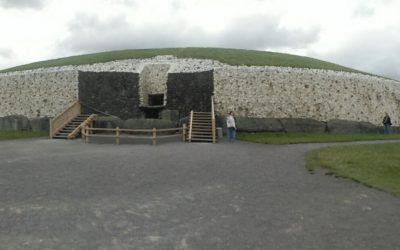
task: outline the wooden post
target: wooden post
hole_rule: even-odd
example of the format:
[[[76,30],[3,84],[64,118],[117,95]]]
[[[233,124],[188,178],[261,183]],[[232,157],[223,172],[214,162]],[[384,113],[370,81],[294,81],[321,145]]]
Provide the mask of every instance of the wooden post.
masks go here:
[[[193,109],[190,113],[190,119],[189,128],[188,141],[191,142],[192,136],[192,129],[193,123],[192,125],[193,121],[193,112],[194,114]]]
[[[89,131],[91,130],[87,131],[85,126],[85,131],[87,135],[85,137],[85,143],[88,143],[89,142],[89,138],[90,134],[89,135],[90,132]]]
[[[216,142],[216,127],[215,118],[213,115],[212,120],[212,143],[215,144]]]
[[[81,130],[82,139],[85,141],[85,126],[83,126]]]
[[[182,128],[182,141],[185,141],[186,133],[186,125],[187,124],[183,123]]]
[[[214,99],[212,95],[211,97],[211,111],[212,127],[212,143],[215,144],[216,142],[216,125],[215,116]]]
[[[120,131],[118,126],[116,129],[116,144],[119,145],[120,141]]]
[[[50,139],[53,139],[53,119],[50,119],[49,124],[50,122],[49,127]]]
[[[156,128],[153,128],[152,133],[152,144],[155,145],[156,145]]]

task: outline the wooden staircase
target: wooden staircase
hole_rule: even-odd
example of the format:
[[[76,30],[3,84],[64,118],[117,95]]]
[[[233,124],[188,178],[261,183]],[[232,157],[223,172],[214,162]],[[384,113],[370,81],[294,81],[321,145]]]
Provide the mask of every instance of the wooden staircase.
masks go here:
[[[213,143],[212,120],[211,112],[191,112],[191,118],[189,126],[188,141],[193,142],[208,142]]]
[[[80,134],[81,130],[82,127],[87,124],[91,124],[96,118],[96,117],[95,113],[90,115],[77,115],[64,126],[59,130],[51,137],[54,139],[74,139]]]

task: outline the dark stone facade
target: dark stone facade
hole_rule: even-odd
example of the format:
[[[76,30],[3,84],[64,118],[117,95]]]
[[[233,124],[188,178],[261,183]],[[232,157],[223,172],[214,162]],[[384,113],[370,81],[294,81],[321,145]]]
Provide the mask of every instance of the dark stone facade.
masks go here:
[[[134,118],[143,118],[146,110],[140,109],[139,84],[139,74],[135,73],[117,72],[79,72],[79,98],[82,104],[82,113],[104,113],[119,117],[124,120]],[[177,112],[177,117],[173,120],[187,116],[191,110],[202,112],[211,112],[211,97],[213,93],[213,71],[207,71],[205,72],[183,73],[172,73],[168,74],[167,87],[167,103],[165,109],[170,111]]]
[[[135,118],[140,118],[142,114],[139,108],[140,103],[139,94],[139,74],[135,73],[117,72],[85,72],[79,71],[79,98],[82,104],[82,113],[104,113],[119,117],[122,119]]]
[[[167,86],[167,104],[166,108],[172,110],[178,110],[179,114],[181,118],[189,115],[190,111],[193,110],[199,112],[211,112],[211,96],[213,95],[214,85],[213,71],[211,71],[187,73],[171,73],[168,75]]]

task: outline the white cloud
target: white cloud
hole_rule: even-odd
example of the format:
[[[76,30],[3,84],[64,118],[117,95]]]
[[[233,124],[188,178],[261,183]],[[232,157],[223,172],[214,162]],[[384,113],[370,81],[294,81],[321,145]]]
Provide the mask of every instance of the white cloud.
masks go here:
[[[204,30],[202,27],[190,26],[172,18],[169,21],[162,24],[149,24],[145,26],[136,26],[118,15],[106,19],[102,19],[96,15],[78,15],[69,25],[69,36],[59,44],[59,50],[63,49],[68,50],[67,53],[85,53],[97,51],[133,48],[183,47],[194,46],[208,46],[229,47],[251,49],[277,48],[284,47],[299,47],[314,41],[317,35],[317,31],[290,30],[279,27],[279,21],[271,17],[265,16],[255,16],[234,20],[223,32],[215,33]]]
[[[0,7],[6,8],[13,8],[20,9],[29,8],[38,9],[42,8],[46,1],[47,0],[0,0]]]
[[[234,20],[218,37],[219,45],[223,47],[230,47],[250,49],[263,49],[268,48],[275,49],[291,47],[292,48],[298,48],[313,43],[317,39],[318,33],[317,29],[307,30],[309,31],[296,28],[292,29],[281,27],[279,18],[265,15],[256,15]]]
[[[394,55],[400,50],[399,35],[400,20],[397,13],[400,8],[400,0],[341,0],[331,1],[307,0],[166,0],[0,0],[0,27],[3,35],[0,44],[3,52],[0,58],[0,67],[9,67],[29,62],[92,52],[121,49],[198,46],[203,47],[232,47],[250,49],[267,49],[279,52],[287,52],[329,60],[362,70],[400,79],[395,70],[399,63]],[[11,54],[3,51],[13,51]]]
[[[400,79],[400,59],[398,56],[400,53],[400,27],[396,30],[370,30],[358,33],[352,40],[329,52],[322,57],[334,62],[368,72],[389,77],[395,79]]]
[[[0,47],[0,57],[2,57],[8,59],[12,57],[13,53],[14,52],[10,49],[1,49]]]

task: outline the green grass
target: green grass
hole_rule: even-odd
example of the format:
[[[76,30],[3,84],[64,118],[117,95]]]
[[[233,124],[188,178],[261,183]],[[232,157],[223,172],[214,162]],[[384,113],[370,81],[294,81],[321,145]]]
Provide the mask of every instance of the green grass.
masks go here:
[[[6,69],[0,71],[0,73],[25,70],[31,69],[70,65],[80,65],[107,62],[116,60],[149,58],[159,55],[173,55],[179,58],[188,58],[211,59],[217,60],[230,65],[244,65],[267,66],[276,66],[302,68],[329,69],[329,70],[353,72],[364,73],[359,71],[339,65],[307,57],[293,55],[287,54],[262,51],[236,49],[216,48],[162,48],[160,49],[138,49],[114,51],[105,52],[82,55],[37,62]]]
[[[314,171],[319,168],[326,168],[333,174],[337,176],[353,179],[366,185],[373,187],[392,193],[396,195],[400,195],[400,143],[387,143],[383,144],[361,145],[336,146],[324,148],[308,152],[306,156],[306,166],[309,170]]]
[[[385,135],[381,134],[346,134],[324,133],[287,133],[281,132],[277,133],[265,132],[258,133],[238,133],[237,138],[240,140],[258,143],[271,144],[285,144],[308,143],[335,142],[359,141],[372,140],[397,139],[400,139],[400,134]]]
[[[0,131],[0,140],[20,139],[25,138],[40,137],[44,137],[49,135],[50,134],[46,131]]]

